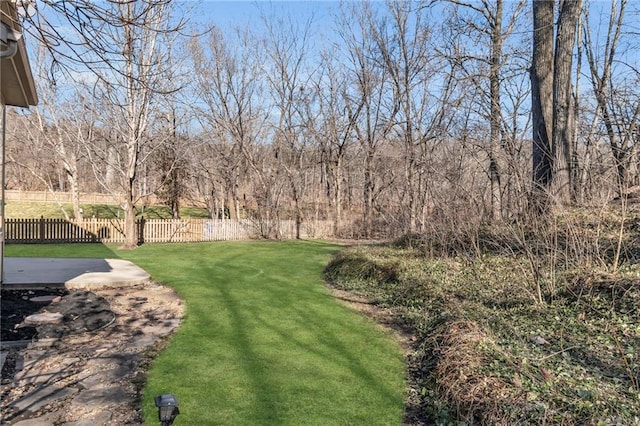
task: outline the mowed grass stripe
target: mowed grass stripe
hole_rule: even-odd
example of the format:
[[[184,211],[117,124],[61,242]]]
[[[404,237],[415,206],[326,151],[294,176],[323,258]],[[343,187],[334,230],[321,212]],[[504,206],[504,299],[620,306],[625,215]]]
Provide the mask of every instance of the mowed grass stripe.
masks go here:
[[[322,242],[236,242],[186,245],[144,245],[131,252],[115,251],[115,256],[131,260],[149,272],[154,279],[175,288],[186,302],[186,315],[182,325],[167,347],[153,363],[144,392],[144,411],[147,425],[158,424],[152,397],[164,393],[173,393],[179,398],[181,413],[175,425],[345,425],[350,424],[387,425],[402,424],[405,390],[405,371],[403,357],[397,344],[369,320],[338,303],[323,285],[322,271],[330,257],[340,247]]]
[[[199,286],[195,286],[187,279],[172,280],[172,269],[165,262],[158,273],[184,296],[187,306],[187,316],[181,329],[152,368],[145,394],[145,407],[149,407],[151,396],[170,391],[180,396],[182,412],[179,424],[361,424],[399,424],[402,416],[404,385],[404,366],[397,346],[367,321],[336,303],[321,283],[322,270],[335,246],[316,243],[283,243],[261,242],[218,244],[204,247],[187,246],[175,265],[175,269],[190,269],[190,277],[197,277]],[[198,350],[199,356],[185,359],[189,347]],[[146,269],[155,276],[153,264]],[[143,253],[144,246],[134,254]],[[151,424],[153,415],[146,420]]]

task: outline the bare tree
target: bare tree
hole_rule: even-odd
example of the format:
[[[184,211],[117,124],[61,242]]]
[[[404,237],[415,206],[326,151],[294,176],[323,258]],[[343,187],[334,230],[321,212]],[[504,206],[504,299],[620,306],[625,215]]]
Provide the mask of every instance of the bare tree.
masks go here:
[[[304,202],[308,188],[310,165],[308,158],[308,143],[313,130],[310,125],[313,120],[312,97],[320,95],[317,91],[313,92],[313,81],[318,78],[307,64],[308,51],[311,47],[309,38],[313,17],[309,18],[300,25],[294,23],[291,18],[273,19],[265,15],[263,19],[267,32],[265,47],[269,61],[263,71],[273,100],[273,113],[276,117],[272,130],[273,144],[278,165],[286,178],[296,224],[296,236],[300,238],[302,225],[306,215]],[[273,212],[279,219],[280,208],[276,208]]]
[[[192,145],[187,135],[181,131],[183,115],[175,103],[168,102],[159,112],[152,130],[151,137],[160,142],[149,162],[149,167],[153,169],[147,179],[154,178],[154,193],[170,208],[172,219],[180,219],[181,200],[187,195],[187,184],[189,164],[191,157]],[[146,193],[142,189],[140,193]]]
[[[573,117],[574,111],[572,99],[572,61],[582,0],[561,0],[557,23],[557,34],[553,35],[556,24],[554,19],[555,1],[545,0],[533,0],[533,50],[531,75],[533,127],[533,180],[536,191],[534,202],[540,207],[546,192],[553,197],[558,204],[567,204],[571,198],[571,166],[573,157],[572,152],[575,121]]]
[[[604,46],[600,49],[592,31],[588,12],[585,8],[584,47],[590,74],[590,80],[596,102],[596,116],[600,118],[615,164],[617,181],[616,190],[623,197],[630,185],[637,184],[631,171],[635,167],[637,148],[638,132],[640,117],[640,97],[634,87],[640,79],[640,70],[633,64],[619,59],[621,38],[624,30],[625,14],[628,4],[627,0],[611,1]]]
[[[101,30],[96,36],[101,43],[109,45],[107,58],[104,51],[95,54],[96,62],[108,59],[110,66],[105,69],[91,69],[98,77],[93,94],[102,104],[100,110],[103,114],[105,144],[99,145],[97,140],[90,151],[95,174],[104,189],[120,197],[124,214],[124,225],[122,231],[125,237],[123,248],[130,249],[137,246],[138,238],[136,227],[136,203],[141,195],[138,183],[140,168],[147,160],[157,145],[149,133],[151,119],[158,101],[158,95],[166,92],[165,76],[168,68],[175,65],[168,62],[167,43],[161,36],[170,35],[175,28],[172,24],[170,2],[166,1],[109,2],[108,21],[98,28],[90,26],[92,30]],[[101,47],[88,44],[93,50]],[[91,50],[88,54],[96,53]]]
[[[78,220],[82,220],[83,216],[80,206],[80,188],[82,179],[87,180],[87,176],[81,176],[80,163],[86,159],[85,151],[87,142],[93,137],[95,125],[95,117],[89,104],[91,100],[84,96],[82,87],[56,84],[48,78],[47,72],[42,72],[47,65],[44,52],[39,58],[39,76],[37,83],[40,101],[30,114],[18,122],[22,127],[22,132],[26,137],[21,140],[31,151],[31,155],[19,157],[10,153],[10,157],[13,162],[20,165],[38,178],[55,197],[56,190],[68,191],[71,195],[73,217]],[[42,165],[50,161],[55,163],[55,169],[59,171],[57,179],[52,179],[51,171]],[[68,220],[70,215],[59,201],[63,213]]]
[[[117,190],[125,213],[125,224],[122,230],[125,236],[124,248],[134,248],[137,244],[135,217],[135,204],[139,195],[136,183],[139,168],[150,152],[142,149],[149,138],[146,133],[156,94],[165,89],[161,82],[164,71],[171,65],[166,59],[165,47],[160,39],[161,35],[175,34],[184,27],[184,21],[172,14],[173,0],[155,0],[95,2],[87,0],[44,0],[36,3],[28,2],[37,9],[37,13],[25,15],[25,29],[52,54],[51,77],[55,79],[59,70],[68,77],[85,79],[87,74],[96,82],[92,94],[106,106],[101,110],[111,115],[102,117],[102,125],[110,128],[106,148],[101,151],[90,149],[91,158],[104,162],[93,166],[103,187],[114,192],[115,175],[118,174]],[[104,163],[108,164],[106,175],[101,168]],[[97,141],[93,141],[93,147],[98,147]]]
[[[190,198],[189,185],[189,177],[193,175],[190,163],[193,159],[193,151],[195,147],[195,142],[190,136],[195,111],[191,106],[193,102],[193,98],[187,89],[193,78],[179,64],[188,64],[191,58],[187,43],[189,39],[174,40],[170,37],[164,37],[166,39],[167,62],[175,65],[166,69],[159,95],[157,105],[153,113],[150,134],[154,141],[153,145],[159,145],[147,164],[143,165],[143,170],[146,172],[142,182],[149,188],[140,190],[141,194],[152,192],[163,202],[169,206],[172,218],[176,219],[180,218],[180,209],[184,199]]]
[[[554,80],[553,101],[554,105],[553,126],[553,140],[552,144],[554,161],[552,193],[563,203],[575,200],[575,195],[572,191],[572,184],[571,180],[574,175],[572,169],[574,156],[572,151],[575,145],[573,139],[575,135],[575,113],[572,78],[573,74],[573,59],[579,19],[582,8],[582,0],[562,0],[560,4],[554,58]]]
[[[552,174],[552,130],[553,108],[553,66],[554,32],[554,1],[535,0],[533,4],[533,43],[531,77],[531,88],[533,127],[533,162],[534,204],[543,203],[544,191],[551,184]]]
[[[481,98],[478,112],[489,122],[489,142],[486,149],[488,160],[488,172],[490,184],[490,217],[494,222],[502,217],[501,165],[498,160],[500,147],[505,146],[504,123],[502,101],[502,95],[505,77],[503,70],[507,56],[504,50],[517,23],[519,16],[525,5],[525,0],[512,4],[508,2],[511,7],[505,11],[505,2],[501,0],[490,2],[471,2],[460,0],[447,0],[456,6],[453,25],[461,40],[453,43],[456,47],[452,49],[461,65],[461,71],[465,79],[469,80]],[[474,51],[474,46],[479,43],[483,47],[483,51]],[[489,51],[488,55],[484,53],[485,49]]]
[[[374,37],[378,54],[377,59],[381,67],[386,67],[393,89],[393,115],[388,117],[394,122],[389,137],[401,146],[403,161],[401,199],[403,210],[406,214],[404,229],[410,232],[420,231],[426,223],[435,176],[433,172],[433,149],[445,138],[448,122],[454,114],[451,101],[456,84],[449,62],[439,60],[432,48],[432,30],[424,19],[426,11],[410,2],[388,2],[389,13],[376,23]],[[438,90],[431,90],[431,82],[439,79]]]
[[[520,57],[519,63],[512,63],[510,67],[514,78],[504,85],[502,113],[503,119],[503,137],[502,146],[506,155],[506,173],[503,174],[506,198],[503,194],[503,207],[512,217],[527,210],[528,202],[527,195],[530,191],[531,185],[531,150],[530,135],[531,131],[530,94],[530,87],[528,75],[528,68],[524,64],[529,62],[528,54],[526,59]]]
[[[350,100],[347,74],[342,69],[341,65],[332,59],[336,53],[325,53],[322,67],[326,74],[316,84],[314,89],[318,98],[318,116],[314,133],[319,152],[326,184],[326,191],[332,211],[332,217],[334,225],[334,234],[339,236],[342,231],[344,200],[346,178],[345,174],[347,158],[356,139],[355,127],[363,106],[362,99]]]
[[[349,87],[345,92],[345,99],[348,116],[353,118],[354,131],[362,151],[361,156],[362,168],[363,232],[365,237],[373,236],[374,229],[374,213],[375,201],[380,199],[380,194],[394,182],[393,170],[380,164],[380,147],[391,131],[398,104],[391,101],[392,88],[391,81],[387,67],[379,66],[375,59],[378,55],[374,37],[376,21],[371,3],[365,2],[361,4],[345,6],[341,13],[338,31],[346,46],[346,64],[348,68]]]
[[[135,2],[115,0],[100,2],[89,0],[20,0],[23,9],[24,29],[29,35],[48,51],[52,59],[50,66],[51,76],[53,80],[62,75],[71,76],[78,73],[89,73],[98,78],[104,78],[106,82],[111,82],[110,73],[119,74],[123,77],[127,77],[126,59],[122,55],[123,40],[114,39],[112,30],[121,29],[125,27],[136,28],[135,32],[154,32],[158,33],[179,32],[184,28],[186,23],[183,19],[174,17],[159,23],[145,18],[154,11],[158,12],[174,6],[175,0],[140,0]],[[137,13],[128,17],[123,16],[122,8],[128,8],[127,3],[137,3],[132,9]]]
[[[260,54],[248,31],[237,30],[235,36],[225,35],[217,28],[212,28],[205,43],[196,42],[192,43],[191,49],[194,62],[197,115],[208,139],[203,145],[208,151],[205,168],[208,172],[213,189],[217,194],[213,198],[218,200],[219,207],[224,213],[226,201],[230,217],[236,219],[240,217],[241,204],[240,189],[249,167],[255,172],[255,178],[263,189],[269,185],[255,155],[254,149],[266,116],[257,101],[262,89],[259,75]]]

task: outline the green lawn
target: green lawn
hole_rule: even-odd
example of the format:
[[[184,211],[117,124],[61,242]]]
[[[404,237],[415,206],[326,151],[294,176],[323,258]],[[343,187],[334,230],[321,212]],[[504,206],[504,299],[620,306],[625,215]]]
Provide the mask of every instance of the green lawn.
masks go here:
[[[181,413],[174,425],[331,425],[352,424],[385,425],[401,424],[405,398],[405,371],[403,357],[397,344],[369,320],[338,303],[323,285],[322,272],[331,255],[341,248],[334,245],[318,242],[243,242],[236,243],[144,245],[133,251],[118,251],[108,246],[7,246],[7,255],[58,256],[112,256],[131,260],[149,272],[153,278],[176,289],[186,302],[186,316],[182,325],[167,347],[152,365],[144,395],[144,411],[147,425],[157,424],[157,416],[152,397],[164,393],[174,393],[179,400]]]

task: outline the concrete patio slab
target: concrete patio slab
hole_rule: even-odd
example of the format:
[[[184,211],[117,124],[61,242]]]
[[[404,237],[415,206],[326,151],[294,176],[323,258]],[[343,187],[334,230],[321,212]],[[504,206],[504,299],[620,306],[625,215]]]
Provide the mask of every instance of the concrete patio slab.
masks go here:
[[[2,282],[2,289],[26,289],[59,288],[94,290],[104,288],[127,287],[146,283],[150,281],[150,274],[131,262],[119,259],[47,258],[14,258],[10,257],[4,259],[4,278]]]

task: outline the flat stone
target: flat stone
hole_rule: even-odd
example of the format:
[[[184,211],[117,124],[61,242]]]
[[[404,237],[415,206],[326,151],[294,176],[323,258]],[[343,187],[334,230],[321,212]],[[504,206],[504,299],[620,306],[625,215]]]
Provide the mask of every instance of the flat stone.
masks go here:
[[[102,411],[98,413],[85,418],[83,418],[73,422],[63,423],[62,426],[89,426],[104,425],[109,423],[113,416],[111,411]]]
[[[50,426],[56,423],[58,419],[57,416],[52,415],[48,414],[40,417],[22,420],[13,423],[13,426]]]
[[[16,341],[4,341],[0,342],[0,347],[3,349],[20,348],[18,349],[26,348],[33,341],[29,340],[20,340]]]
[[[64,317],[62,313],[49,312],[40,313],[28,316],[25,318],[24,323],[32,325],[36,325],[57,324],[61,323]]]
[[[20,412],[36,412],[45,406],[53,404],[58,401],[68,398],[74,395],[78,392],[78,389],[69,387],[60,388],[53,386],[43,386],[35,389],[24,396],[16,400],[9,405],[9,407],[14,408]]]
[[[29,347],[36,348],[49,348],[59,341],[59,339],[57,338],[38,338],[38,339],[34,341],[29,344]]]
[[[62,298],[61,296],[57,295],[45,295],[41,296],[38,296],[28,299],[32,302],[40,304],[47,305],[53,303],[59,303]]]
[[[150,291],[139,288],[101,290],[96,294],[80,290],[66,294],[61,301],[44,309],[49,312],[57,312],[63,315],[62,323],[38,326],[37,341],[29,345],[24,354],[27,364],[23,372],[16,375],[23,380],[13,380],[15,389],[20,391],[11,393],[11,400],[3,401],[0,423],[14,425],[21,421],[18,426],[78,426],[140,424],[140,414],[133,384],[139,379],[141,352],[180,325],[183,307],[173,290],[157,285]],[[88,333],[87,312],[107,313],[116,320],[109,328],[98,333]],[[82,324],[65,334],[47,334],[40,332],[46,329],[60,330],[70,326],[74,321]],[[49,338],[51,346],[41,345],[43,338]],[[68,386],[68,390],[58,390],[64,386]],[[33,297],[47,292],[26,296]],[[107,303],[103,305],[101,298],[105,299]]]
[[[69,357],[62,360],[45,368],[42,367],[25,369],[19,372],[15,376],[15,380],[23,380],[35,384],[41,384],[49,382],[55,379],[58,379],[66,377],[70,374],[72,374],[72,366],[80,361],[80,358],[74,357]]]
[[[156,324],[148,325],[144,328],[144,333],[158,337],[165,336],[172,333],[176,329],[179,327],[181,320],[174,318],[172,319],[167,319],[157,322]]]
[[[135,349],[139,349],[139,350],[152,346],[158,339],[158,337],[153,335],[148,335],[144,334],[146,335],[137,336],[134,341],[133,339],[131,342],[131,347]]]
[[[123,372],[129,369],[135,369],[140,355],[135,353],[109,353],[111,354],[92,359],[86,361],[85,369],[90,369],[93,371],[103,371],[115,368],[121,369]]]
[[[24,367],[29,368],[38,363],[42,360],[48,357],[56,355],[56,352],[45,350],[34,350],[29,351],[26,356],[24,362]]]
[[[106,405],[113,405],[118,406],[130,402],[132,398],[127,393],[124,388],[117,386],[115,387],[85,390],[79,393],[73,400],[71,404],[88,412],[103,408]]]
[[[85,373],[78,377],[77,381],[80,386],[86,389],[95,389],[102,388],[108,385],[114,378],[119,377],[123,374],[122,373],[119,368],[113,368],[113,369],[95,372]]]

